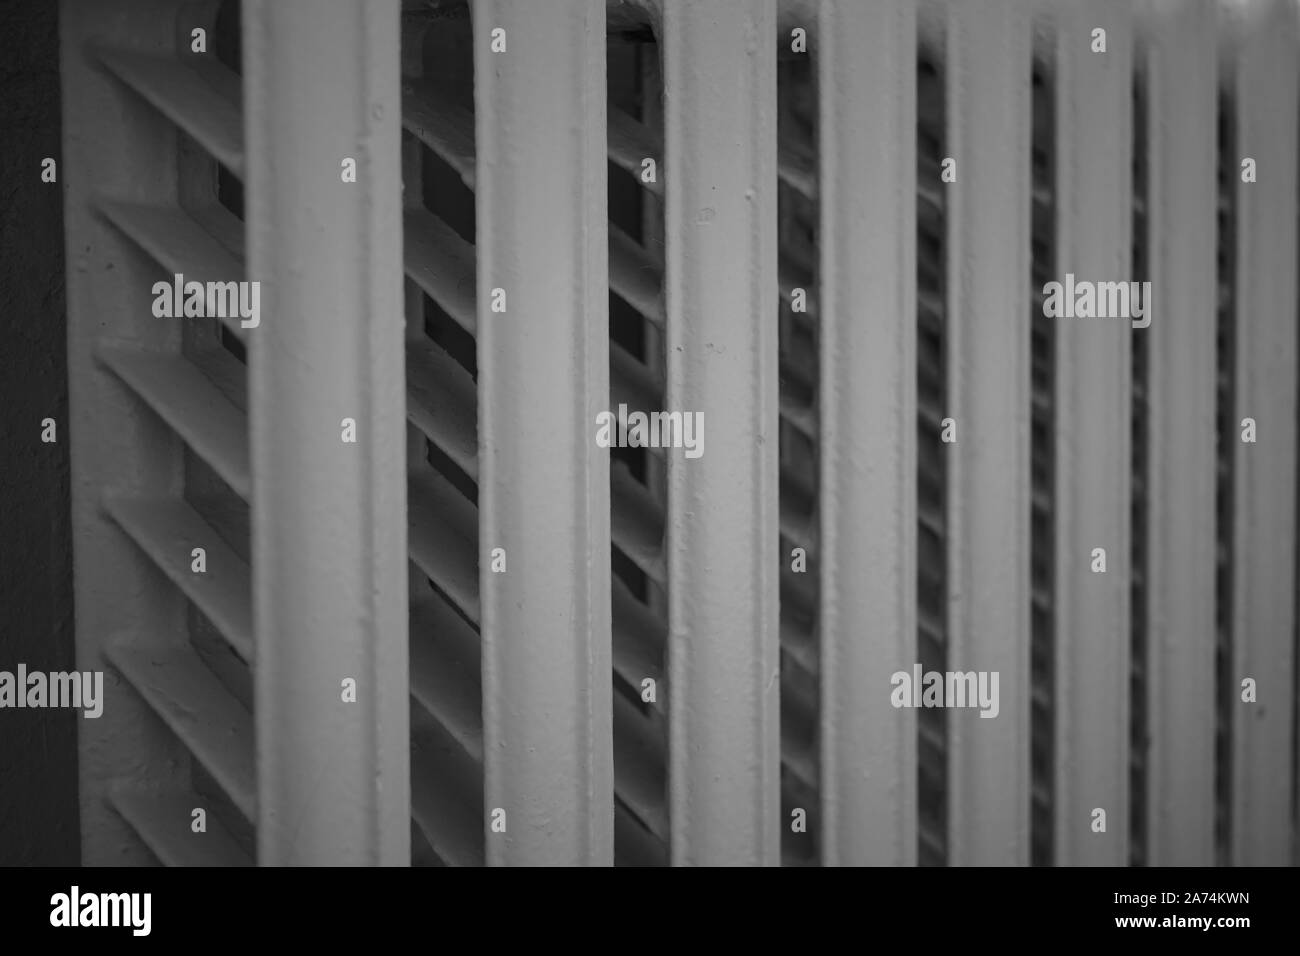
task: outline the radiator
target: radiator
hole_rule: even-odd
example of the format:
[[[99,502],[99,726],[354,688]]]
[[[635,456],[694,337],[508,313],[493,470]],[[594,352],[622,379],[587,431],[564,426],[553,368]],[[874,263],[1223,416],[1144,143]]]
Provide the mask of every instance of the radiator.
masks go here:
[[[79,730],[84,862],[183,865],[1189,865],[1296,862],[1297,10],[1292,2],[603,0],[62,0],[64,147],[78,668],[107,671],[104,715]],[[157,316],[156,282],[257,282],[261,316]],[[1050,284],[1149,282],[1147,318],[1052,315]],[[702,422],[697,449],[600,443],[597,423],[620,408]],[[928,674],[989,677],[993,701],[927,703]]]

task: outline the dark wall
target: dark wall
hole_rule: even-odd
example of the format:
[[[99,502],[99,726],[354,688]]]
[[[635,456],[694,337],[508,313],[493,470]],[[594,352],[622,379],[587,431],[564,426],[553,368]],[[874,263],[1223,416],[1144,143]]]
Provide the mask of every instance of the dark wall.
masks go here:
[[[63,671],[74,669],[72,570],[69,518],[69,475],[61,167],[57,184],[41,181],[41,162],[47,156],[61,162],[58,30],[56,0],[0,0],[0,401],[0,670],[14,671],[20,661],[30,670]],[[79,861],[75,713],[69,709],[0,709],[0,865],[76,865]],[[41,421],[49,417],[57,422],[57,443],[41,443]]]

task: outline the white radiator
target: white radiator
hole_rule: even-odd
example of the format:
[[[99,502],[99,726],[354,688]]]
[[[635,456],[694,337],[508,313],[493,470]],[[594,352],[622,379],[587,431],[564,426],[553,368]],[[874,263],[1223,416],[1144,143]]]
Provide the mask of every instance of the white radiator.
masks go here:
[[[966,0],[474,0],[62,0],[63,84],[78,667],[110,671],[103,717],[80,725],[82,840],[85,863],[246,864],[1292,864],[1296,827],[1297,15],[1293,2]],[[261,319],[156,316],[152,288],[177,281],[259,283]],[[619,408],[700,416],[698,456],[681,447],[605,448],[596,423]],[[1150,282],[1149,320],[1050,315],[1048,283]],[[896,689],[898,674],[995,674],[994,706],[933,707]]]

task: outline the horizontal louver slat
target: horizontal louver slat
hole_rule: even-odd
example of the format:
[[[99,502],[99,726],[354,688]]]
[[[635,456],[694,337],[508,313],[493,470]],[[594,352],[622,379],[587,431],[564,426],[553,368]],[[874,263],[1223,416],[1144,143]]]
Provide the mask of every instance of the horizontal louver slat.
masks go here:
[[[250,714],[218,680],[189,646],[146,649],[123,637],[108,644],[105,656],[203,765],[249,822],[256,820],[256,782],[253,723]]]
[[[405,129],[415,136],[448,164],[471,190],[475,188],[475,144],[474,117],[468,110],[448,100],[434,84],[422,80],[408,78],[403,81],[402,98],[402,122]]]
[[[407,209],[404,214],[404,253],[405,269],[410,278],[456,321],[461,328],[472,335],[476,332],[476,298],[475,249],[438,217],[423,209]]]
[[[185,281],[232,283],[243,278],[244,268],[237,249],[230,248],[190,214],[179,208],[138,203],[100,201],[96,208],[104,217],[168,272],[158,278],[171,283],[173,275],[182,275]],[[238,314],[219,318],[241,342],[248,337]]]
[[[251,491],[247,416],[239,409],[187,359],[173,355],[135,351],[123,348],[101,348],[97,356],[100,362],[114,373],[198,454],[202,457],[237,494],[248,501]]]
[[[471,626],[437,594],[413,595],[411,606],[410,669],[412,697],[460,744],[471,759],[481,765],[483,757],[483,733],[481,707],[480,656],[478,637]]]
[[[409,476],[408,488],[409,530],[409,550],[413,561],[472,623],[479,624],[480,616],[476,509],[444,478],[433,469],[423,469]]]
[[[237,176],[242,177],[244,170],[244,133],[241,112],[241,78],[213,58],[195,57],[186,63],[174,57],[106,50],[101,50],[98,57],[104,66],[194,139],[218,161]]]
[[[140,547],[160,569],[217,628],[243,660],[252,662],[254,651],[249,567],[190,506],[180,499],[164,498],[141,499],[110,497],[104,501],[105,510]],[[205,548],[205,572],[199,573],[192,571],[192,548]]]
[[[196,794],[187,792],[154,793],[123,790],[110,795],[110,803],[131,826],[163,865],[182,867],[237,867],[254,865],[254,861],[239,845],[213,813],[206,813],[205,832],[194,832],[192,812],[195,808],[206,808],[204,799]]]
[[[407,415],[410,421],[463,471],[472,481],[478,478],[476,386],[471,376],[441,348],[426,338],[407,342],[406,361],[408,398]]]

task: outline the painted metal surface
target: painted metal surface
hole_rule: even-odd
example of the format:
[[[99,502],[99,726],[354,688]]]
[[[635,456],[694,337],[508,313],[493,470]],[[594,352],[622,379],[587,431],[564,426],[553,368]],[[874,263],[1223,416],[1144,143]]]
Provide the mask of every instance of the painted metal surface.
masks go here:
[[[201,840],[196,840],[192,828],[192,809],[202,801],[192,794],[142,792],[120,793],[114,797],[114,804],[119,813],[143,835],[151,851],[164,866],[191,866],[200,867],[251,866],[253,861],[215,816],[210,816],[206,822],[207,829]]]
[[[479,560],[482,613],[486,836],[488,865],[610,864],[613,858],[613,767],[611,677],[609,451],[596,445],[596,415],[609,408],[606,174],[605,16],[604,0],[573,0],[544,4],[515,0],[477,0],[473,8],[477,152],[475,173],[478,235]],[[493,572],[493,551],[504,550],[505,572]],[[493,811],[504,810],[505,832],[493,830]]]
[[[1236,109],[1235,148],[1228,170],[1235,200],[1235,396],[1224,439],[1233,450],[1232,647],[1228,687],[1231,726],[1231,862],[1238,865],[1286,865],[1291,844],[1290,775],[1284,771],[1295,753],[1294,697],[1295,655],[1297,280],[1297,16],[1293,4],[1266,0],[1245,5],[1236,24],[1235,57],[1224,67]],[[1241,441],[1243,418],[1255,418],[1258,439],[1253,445]],[[1248,156],[1256,162],[1256,182],[1242,182],[1241,161]],[[1242,702],[1243,679],[1256,681],[1256,703]]]
[[[96,352],[100,363],[114,373],[148,407],[213,468],[237,495],[247,500],[251,487],[247,418],[243,411],[225,398],[218,387],[190,361],[181,357],[144,354],[124,348],[102,347]]]
[[[1053,861],[1064,865],[1123,865],[1128,863],[1130,638],[1130,336],[1148,334],[1122,319],[1066,319],[1045,317],[1035,305],[1033,323],[1053,322],[1054,359],[1054,627]],[[1132,26],[1128,3],[1116,1],[1083,5],[1049,5],[1053,38],[1050,67],[1055,113],[1053,160],[1055,210],[1053,280],[1063,282],[1069,272],[1086,281],[1128,282],[1131,278]],[[1092,52],[1092,29],[1106,29],[1107,52]],[[1092,830],[1094,807],[1106,810],[1107,828],[1103,834]],[[1093,571],[1095,548],[1105,549],[1105,573]]]
[[[251,663],[254,653],[251,590],[248,565],[226,544],[215,530],[184,501],[165,498],[105,498],[104,509],[172,582],[217,629],[243,661]],[[194,547],[204,547],[206,570],[203,574],[192,573]]]
[[[1147,247],[1152,296],[1151,325],[1146,330],[1148,358],[1148,424],[1146,613],[1149,751],[1147,777],[1148,862],[1152,865],[1205,865],[1213,863],[1215,695],[1215,605],[1216,203],[1216,40],[1213,3],[1145,3],[1140,66],[1146,79],[1147,193]]]
[[[258,813],[258,860],[263,864],[406,864],[410,857],[405,440],[400,163],[399,8],[397,3],[253,1],[243,6],[249,279],[261,282],[262,323],[249,338],[255,592]],[[356,182],[344,182],[343,159],[356,161]],[[355,442],[343,442],[343,419],[355,421]],[[346,702],[343,681],[355,680],[355,702]]]
[[[102,69],[97,53],[107,48],[131,55],[177,56],[175,2],[83,2],[67,0],[60,6],[63,142],[59,173],[64,195],[67,277],[68,343],[72,500],[77,668],[105,672],[103,712],[99,719],[78,721],[82,860],[88,865],[149,863],[152,857],[127,820],[110,809],[109,795],[121,788],[176,794],[189,788],[188,751],[110,663],[105,653],[110,641],[126,640],[139,654],[166,654],[186,643],[185,599],[102,509],[102,499],[178,498],[181,488],[181,444],[143,402],[95,357],[103,342],[128,344],[144,353],[174,356],[181,345],[180,323],[161,321],[152,316],[150,286],[164,275],[158,264],[94,209],[99,199],[148,205],[163,214],[174,212],[183,163],[177,161],[175,128],[147,102]]]
[[[822,861],[829,865],[913,865],[916,859],[916,714],[890,705],[889,678],[896,671],[910,672],[916,657],[916,341],[915,110],[916,106],[915,13],[909,2],[863,4],[854,0],[831,0],[819,8],[813,52],[819,84],[820,175],[819,300],[824,321],[820,324],[820,483],[816,561],[820,572],[820,609]]]
[[[110,48],[100,51],[99,58],[104,66],[200,144],[212,157],[238,176],[243,174],[244,152],[240,78],[213,57],[202,55],[171,54],[155,55],[119,51]],[[178,19],[178,27],[187,27],[183,17]]]
[[[1031,58],[1029,22],[1012,0],[975,3],[952,2],[945,7],[946,151],[956,162],[956,182],[939,186],[948,190],[947,255],[948,417],[955,419],[957,443],[948,445],[948,671],[999,673],[999,713],[991,719],[981,717],[979,708],[954,708],[948,713],[948,779],[949,863],[956,865],[1027,864],[1029,848],[1029,772],[1030,487],[1029,164]]]
[[[820,199],[820,402],[778,411],[820,444],[820,654],[791,645],[795,660],[820,664],[823,862],[909,864],[916,861],[916,715],[861,687],[916,660],[914,16],[911,4],[720,2],[655,4],[665,86],[663,148],[639,121],[618,114],[606,144],[603,0],[481,0],[476,4],[477,118],[418,82],[398,91],[396,5],[253,0],[245,4],[245,128],[227,71],[177,57],[177,3],[64,3],[63,68],[79,667],[109,669],[105,718],[80,725],[85,862],[203,862],[171,816],[188,807],[192,756],[258,825],[261,863],[405,863],[408,859],[407,625],[419,635],[411,688],[421,707],[486,775],[482,825],[490,864],[612,862],[612,722],[620,723],[623,827],[637,815],[682,863],[775,863],[779,855],[777,636],[778,522],[794,530],[807,516],[777,505],[776,181]],[[1214,848],[1214,171],[1216,3],[1144,3],[1145,44],[1133,50],[1128,5],[1045,5],[1054,19],[1056,278],[1130,279],[1130,66],[1146,83],[1153,326],[1066,319],[1056,327],[1054,850],[1059,863],[1125,863],[1130,800],[1144,800],[1152,863],[1210,863]],[[1000,673],[1000,715],[949,714],[951,863],[1029,861],[1029,320],[1047,321],[1029,299],[1029,29],[1016,3],[944,4],[949,152],[959,171],[948,190],[949,407],[959,435],[949,462],[949,669]],[[1225,77],[1236,104],[1235,151],[1258,161],[1258,183],[1235,182],[1232,597],[1231,861],[1281,864],[1288,856],[1295,658],[1296,14],[1289,4],[1243,2]],[[263,281],[261,329],[229,328],[251,348],[251,416],[180,352],[180,328],[150,316],[148,289],[158,277],[242,278],[238,251],[179,206],[175,124],[249,183],[250,278]],[[705,457],[668,450],[664,515],[626,473],[614,473],[594,438],[596,413],[609,407],[605,278],[667,338],[666,370],[615,353],[615,399],[657,400],[662,372],[669,410],[705,412]],[[776,152],[774,57],[790,27],[815,24],[821,152],[817,173]],[[190,577],[184,552],[213,529],[182,501],[182,442],[254,508],[255,593],[242,559],[214,541],[212,577]],[[611,655],[610,535],[668,595],[668,752],[633,705],[610,699],[609,674],[662,677],[660,621],[617,584]],[[1128,795],[1129,536],[1148,540],[1148,793]],[[479,249],[415,204],[418,156],[408,155],[405,217],[399,186],[399,103],[407,126],[478,190]],[[606,247],[605,153],[627,170],[654,154],[666,210],[664,266],[622,233]],[[256,724],[187,647],[186,596],[257,669]],[[1129,529],[1129,335],[1149,337],[1148,522]],[[414,811],[431,845],[451,862],[483,862],[444,779],[419,767]],[[422,333],[422,309],[402,309],[402,269],[478,339],[480,434],[471,377]],[[481,513],[421,462],[406,466],[429,439],[481,485]],[[407,514],[416,588],[427,574],[445,593],[407,603]],[[206,861],[248,862],[225,836]],[[472,631],[482,623],[482,728]],[[1109,30],[1105,56],[1087,49],[1095,25]],[[1241,678],[1257,680],[1258,704],[1240,703]],[[1245,415],[1257,419],[1258,442],[1237,441]],[[357,444],[339,441],[342,417],[356,419]],[[1107,809],[1108,833],[1090,831],[1092,808]],[[1107,549],[1107,573],[1090,571],[1092,547]],[[341,181],[342,157],[357,159],[357,183]],[[357,704],[341,700],[341,678],[357,680]],[[490,570],[494,547],[506,549],[507,572]],[[491,53],[493,29],[506,30],[507,52]],[[507,810],[506,832],[491,829],[493,808]]]
[[[675,864],[777,864],[779,856],[778,516],[776,212],[775,8],[772,1],[732,0],[706,5],[666,0],[658,27],[664,78],[667,410],[704,413],[703,455],[688,460],[681,449],[670,449],[667,458],[667,528],[671,860]]]

